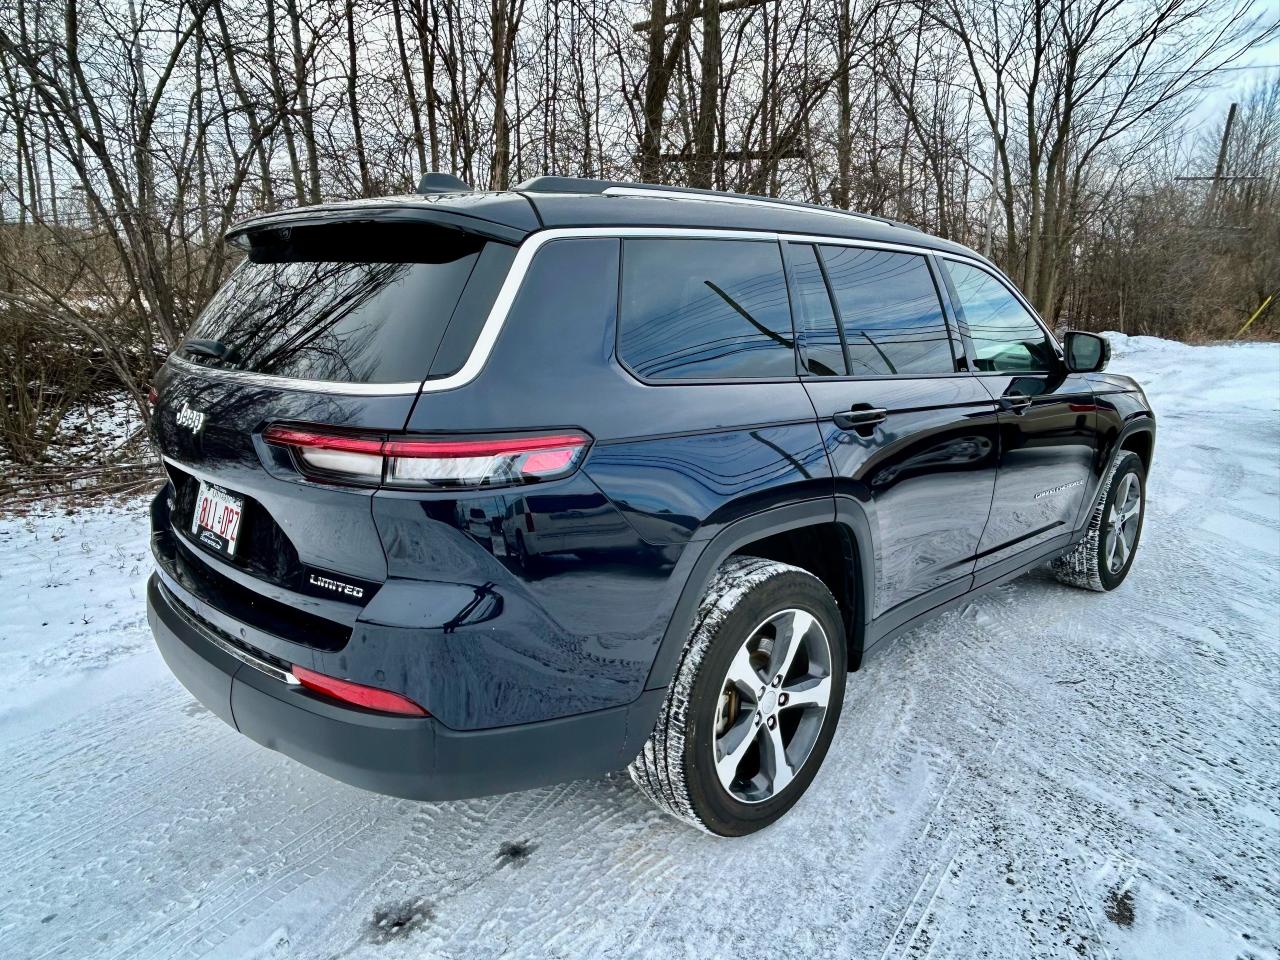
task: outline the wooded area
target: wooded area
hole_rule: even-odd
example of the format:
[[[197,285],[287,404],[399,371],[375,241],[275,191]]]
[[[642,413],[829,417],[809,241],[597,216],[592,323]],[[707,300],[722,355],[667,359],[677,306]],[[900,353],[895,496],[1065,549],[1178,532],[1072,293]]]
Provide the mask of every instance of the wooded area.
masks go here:
[[[5,393],[0,445],[18,463],[36,460],[67,407],[92,391],[125,388],[142,408],[148,380],[223,279],[233,260],[219,238],[233,222],[257,210],[409,191],[424,170],[448,171],[481,188],[499,189],[542,173],[695,185],[812,201],[894,217],[990,254],[1055,324],[1195,339],[1231,338],[1280,283],[1280,77],[1238,66],[1244,53],[1277,44],[1277,21],[1245,0],[515,0],[178,0],[0,0],[0,351]],[[1188,136],[1188,120],[1206,88],[1225,84],[1240,92],[1232,120]],[[1280,308],[1272,304],[1244,335],[1275,338]]]

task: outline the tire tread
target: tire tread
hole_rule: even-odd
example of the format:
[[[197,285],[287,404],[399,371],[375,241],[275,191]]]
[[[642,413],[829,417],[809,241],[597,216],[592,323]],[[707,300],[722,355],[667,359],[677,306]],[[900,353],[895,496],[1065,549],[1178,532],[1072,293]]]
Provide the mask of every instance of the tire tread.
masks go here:
[[[774,577],[799,573],[821,583],[807,571],[788,564],[750,556],[730,557],[716,573],[699,605],[693,629],[682,653],[653,731],[637,757],[628,767],[628,773],[640,792],[666,813],[705,832],[712,833],[696,812],[686,778],[684,744],[691,690],[704,658],[716,636],[716,629],[736,603],[735,592],[743,595]]]
[[[1142,463],[1138,455],[1130,451],[1121,451],[1110,468],[1101,486],[1090,520],[1086,535],[1080,543],[1051,562],[1051,570],[1059,581],[1072,586],[1097,592],[1105,592],[1109,589],[1102,580],[1100,564],[1108,498],[1117,478],[1125,472],[1122,467],[1134,461]]]

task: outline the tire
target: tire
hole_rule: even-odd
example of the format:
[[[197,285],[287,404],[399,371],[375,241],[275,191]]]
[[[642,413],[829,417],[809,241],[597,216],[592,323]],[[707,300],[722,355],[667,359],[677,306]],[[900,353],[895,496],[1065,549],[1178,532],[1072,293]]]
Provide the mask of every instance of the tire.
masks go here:
[[[1085,538],[1075,547],[1052,562],[1052,569],[1059,580],[1070,585],[1099,592],[1109,591],[1119,586],[1128,575],[1137,552],[1145,514],[1145,472],[1141,457],[1130,451],[1121,451],[1104,480]]]
[[[826,754],[839,719],[845,686],[847,655],[842,617],[833,596],[819,579],[799,567],[754,557],[733,557],[720,568],[707,589],[653,732],[628,771],[636,785],[657,807],[687,823],[720,836],[743,836],[769,825],[786,813],[807,789]],[[782,743],[783,765],[776,764],[776,745]],[[792,650],[789,666],[783,667],[786,649]]]

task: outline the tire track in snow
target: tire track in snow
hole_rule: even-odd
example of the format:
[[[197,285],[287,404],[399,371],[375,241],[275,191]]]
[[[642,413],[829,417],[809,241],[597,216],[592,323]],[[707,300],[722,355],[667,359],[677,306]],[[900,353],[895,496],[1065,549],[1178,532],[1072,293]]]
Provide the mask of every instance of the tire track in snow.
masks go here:
[[[1181,416],[1165,418],[1148,493],[1148,525],[1134,575],[1116,594],[1090,597],[1036,575],[1006,586],[898,641],[849,679],[843,719],[823,770],[793,814],[762,834],[733,844],[695,836],[651,811],[624,780],[586,781],[512,797],[434,806],[377,798],[337,785],[241,740],[211,717],[191,720],[175,687],[160,690],[151,673],[83,713],[88,722],[9,739],[0,757],[0,855],[6,864],[0,957],[237,957],[278,955],[407,958],[706,956],[822,956],[966,959],[987,952],[1023,958],[1177,956],[1197,947],[1181,931],[1209,938],[1202,955],[1267,957],[1280,947],[1275,863],[1280,862],[1280,774],[1265,758],[1280,756],[1277,572],[1256,539],[1274,530],[1279,458],[1259,454],[1259,443],[1279,444],[1274,405],[1224,421],[1211,405],[1189,409],[1181,396]],[[111,623],[66,630],[81,663],[141,628],[117,610]],[[0,573],[74,592],[80,561],[14,566],[0,541]],[[371,934],[374,912],[420,901],[423,910],[394,937]],[[1122,888],[1134,898],[1135,928],[1121,928],[1103,912],[1108,894]],[[1226,364],[1204,376],[1223,380],[1252,347],[1214,352]],[[499,855],[505,843],[529,845],[524,857]],[[93,519],[75,528],[81,538],[103,528]],[[45,651],[35,667],[53,670],[59,661]]]

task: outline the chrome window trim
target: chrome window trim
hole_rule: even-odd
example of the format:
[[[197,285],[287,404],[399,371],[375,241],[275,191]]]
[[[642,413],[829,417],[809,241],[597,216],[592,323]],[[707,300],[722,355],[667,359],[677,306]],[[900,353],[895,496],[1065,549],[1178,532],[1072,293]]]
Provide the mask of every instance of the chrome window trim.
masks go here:
[[[946,372],[903,374],[848,374],[831,376],[802,373],[800,379],[826,382],[839,381],[888,380],[923,379],[964,375],[965,371],[954,369],[958,360],[967,358],[964,342],[957,324],[953,324],[949,309],[949,298],[944,287],[939,286],[940,277],[931,259],[937,252],[933,249],[881,241],[787,235],[781,235],[782,240],[799,244],[818,246],[847,246],[868,249],[878,249],[923,257],[938,302],[952,355],[953,370]],[[822,263],[823,282],[831,300],[837,323],[843,331],[843,322],[833,286]],[[960,347],[961,355],[955,355],[956,347]],[[815,250],[821,263],[821,254]],[[846,337],[842,331],[842,343]]]
[[[176,352],[170,354],[166,362],[174,368],[194,372],[216,379],[276,388],[340,395],[374,396],[412,395],[418,392],[421,385],[418,381],[392,383],[366,384],[300,379],[246,371],[221,369],[191,362],[178,356]]]
[[[448,376],[430,380],[393,383],[354,383],[301,379],[245,371],[225,370],[191,362],[171,353],[166,362],[172,367],[202,374],[213,378],[282,389],[351,396],[397,396],[435,393],[459,388],[473,381],[486,365],[535,256],[545,245],[559,240],[609,238],[621,239],[643,237],[693,238],[827,244],[890,250],[926,256],[935,255],[970,263],[990,273],[991,269],[979,257],[922,246],[884,241],[754,230],[677,227],[561,227],[534,232],[521,244],[468,358],[459,370]],[[1014,294],[1042,327],[1044,323],[1018,292],[1013,289]],[[992,273],[1008,288],[1010,283],[997,273]],[[706,202],[726,202],[718,198],[708,198]],[[1046,327],[1050,340],[1056,345],[1057,341]],[[652,196],[656,191],[639,191],[646,196]],[[678,198],[689,199],[689,195],[675,193]],[[762,199],[761,204],[778,209]]]

